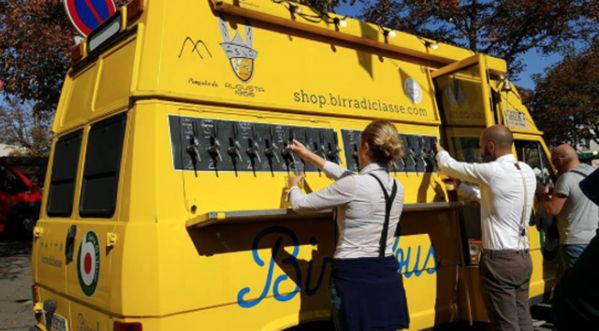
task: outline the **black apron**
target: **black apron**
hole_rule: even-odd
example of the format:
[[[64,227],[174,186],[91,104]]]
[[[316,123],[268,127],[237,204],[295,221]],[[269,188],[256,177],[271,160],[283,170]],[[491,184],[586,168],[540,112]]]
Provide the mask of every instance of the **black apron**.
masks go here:
[[[383,190],[386,205],[385,218],[380,242],[379,257],[375,257],[348,259],[334,259],[332,266],[332,284],[341,300],[341,315],[344,330],[351,331],[394,330],[408,328],[409,324],[409,317],[402,276],[399,270],[399,265],[395,256],[385,257],[387,238],[391,208],[397,192],[397,184],[394,180],[391,196],[389,195],[380,179],[373,174],[369,174],[377,180]]]

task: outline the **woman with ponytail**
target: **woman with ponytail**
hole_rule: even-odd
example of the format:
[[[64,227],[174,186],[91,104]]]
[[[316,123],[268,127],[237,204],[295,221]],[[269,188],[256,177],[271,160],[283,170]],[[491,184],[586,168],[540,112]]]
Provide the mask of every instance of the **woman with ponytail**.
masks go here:
[[[389,169],[395,160],[399,159],[403,153],[403,147],[395,126],[390,121],[378,120],[369,124],[362,133],[358,153],[360,172],[356,174],[342,168],[336,164],[325,160],[308,149],[298,141],[293,141],[289,146],[294,153],[303,160],[323,170],[327,176],[336,181],[322,190],[304,195],[298,187],[301,177],[290,177],[289,201],[295,211],[307,211],[337,208],[337,225],[339,234],[334,256],[331,280],[331,312],[336,331],[345,330],[382,330],[386,331],[408,328],[409,319],[402,278],[397,260],[392,253],[392,242],[398,226],[403,206],[403,186],[389,175]]]

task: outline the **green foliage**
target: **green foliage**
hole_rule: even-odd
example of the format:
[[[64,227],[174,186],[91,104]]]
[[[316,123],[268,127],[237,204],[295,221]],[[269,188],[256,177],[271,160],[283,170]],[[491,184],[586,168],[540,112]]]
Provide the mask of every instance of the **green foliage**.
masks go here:
[[[589,43],[598,33],[599,2],[588,0],[503,0],[496,1],[480,0],[405,0],[401,1],[385,0],[370,1],[363,14],[365,20],[384,26],[464,47],[474,51],[493,55],[504,59],[508,62],[512,79],[526,67],[521,59],[522,55],[532,49],[539,49],[545,53],[560,52],[566,53],[573,50],[576,43]]]
[[[63,0],[0,0],[0,80],[4,85],[4,91],[0,91],[6,97],[19,100],[32,100],[33,108],[36,112],[53,112],[58,101],[64,76],[70,64],[69,50],[74,46],[74,38],[77,34],[66,15]],[[120,5],[127,1],[119,0]]]
[[[536,91],[527,103],[541,130],[545,131],[545,138],[553,145],[564,143],[577,144],[584,140],[590,139],[599,144],[599,39],[587,50],[579,55],[568,57],[562,62],[554,67],[544,77],[536,76]]]

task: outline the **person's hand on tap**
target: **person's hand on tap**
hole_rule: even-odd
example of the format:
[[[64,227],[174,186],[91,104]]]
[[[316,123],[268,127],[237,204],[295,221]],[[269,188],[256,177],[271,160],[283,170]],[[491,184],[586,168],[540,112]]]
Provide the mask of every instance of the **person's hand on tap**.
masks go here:
[[[314,153],[303,144],[299,141],[294,139],[286,146],[290,150],[301,159],[306,162],[311,164],[317,168],[322,170],[324,166],[326,161],[323,157],[318,155]]]
[[[310,152],[306,147],[306,146],[299,141],[295,139],[293,139],[288,145],[287,147],[296,155],[302,159],[305,160],[308,155]]]

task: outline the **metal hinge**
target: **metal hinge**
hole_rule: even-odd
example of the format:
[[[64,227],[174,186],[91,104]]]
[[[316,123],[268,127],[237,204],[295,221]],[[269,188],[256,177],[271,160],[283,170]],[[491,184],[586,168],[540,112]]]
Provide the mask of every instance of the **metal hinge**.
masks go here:
[[[117,241],[117,234],[112,232],[108,232],[107,235],[106,239],[106,243],[107,247],[114,247]]]

